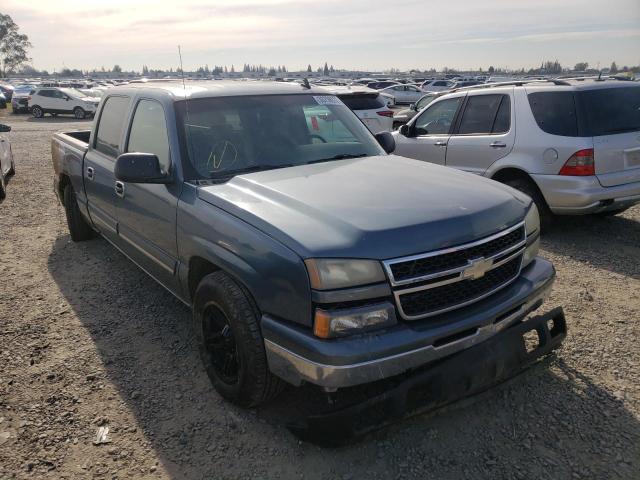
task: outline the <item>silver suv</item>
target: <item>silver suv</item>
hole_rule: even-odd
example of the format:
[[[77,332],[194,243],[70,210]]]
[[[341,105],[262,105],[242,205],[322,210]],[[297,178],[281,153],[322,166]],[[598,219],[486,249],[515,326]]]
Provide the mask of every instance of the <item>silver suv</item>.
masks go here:
[[[555,80],[486,85],[445,95],[437,99],[394,134],[396,142],[396,154],[465,170],[508,184],[530,195],[538,206],[544,226],[548,227],[554,215],[617,214],[640,201],[640,85],[631,82],[582,80]]]

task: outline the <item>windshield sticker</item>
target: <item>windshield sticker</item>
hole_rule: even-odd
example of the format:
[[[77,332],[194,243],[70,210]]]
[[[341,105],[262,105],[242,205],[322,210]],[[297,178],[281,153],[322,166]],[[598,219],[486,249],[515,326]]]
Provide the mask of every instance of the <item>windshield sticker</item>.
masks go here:
[[[326,96],[313,96],[314,100],[320,105],[340,105],[342,104],[340,100],[336,97],[334,96],[328,95]]]

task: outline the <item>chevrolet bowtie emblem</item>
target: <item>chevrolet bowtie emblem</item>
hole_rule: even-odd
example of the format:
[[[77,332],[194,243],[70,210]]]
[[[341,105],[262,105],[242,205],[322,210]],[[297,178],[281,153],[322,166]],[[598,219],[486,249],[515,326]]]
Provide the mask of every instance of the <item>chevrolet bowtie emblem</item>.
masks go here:
[[[462,273],[462,279],[470,279],[474,280],[483,277],[488,270],[490,270],[493,265],[493,259],[486,259],[481,257],[469,260],[470,265]]]

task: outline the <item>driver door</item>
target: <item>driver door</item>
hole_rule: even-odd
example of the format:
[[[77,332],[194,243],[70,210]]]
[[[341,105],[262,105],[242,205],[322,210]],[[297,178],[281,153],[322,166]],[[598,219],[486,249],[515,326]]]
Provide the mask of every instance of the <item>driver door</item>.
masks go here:
[[[400,138],[396,143],[395,154],[442,165],[445,166],[447,147],[454,121],[466,94],[455,97],[433,102],[419,113],[408,125],[408,136]]]

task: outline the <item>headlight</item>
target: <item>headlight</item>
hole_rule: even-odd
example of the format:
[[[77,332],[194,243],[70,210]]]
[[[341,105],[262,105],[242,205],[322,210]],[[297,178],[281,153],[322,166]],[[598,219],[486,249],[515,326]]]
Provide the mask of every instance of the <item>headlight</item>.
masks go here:
[[[318,290],[329,290],[363,285],[385,281],[386,278],[382,268],[380,262],[372,260],[346,259],[306,259],[305,263],[308,271],[311,287]]]
[[[527,245],[523,257],[522,268],[526,267],[537,255],[540,247],[540,221],[538,209],[535,204],[532,204],[525,218],[525,228],[527,240]]]
[[[394,306],[386,302],[384,303],[364,307],[334,310],[326,310],[317,308],[315,312],[314,325],[314,333],[317,337],[324,338],[330,338],[344,336],[356,333],[362,333],[374,329],[378,329],[387,326],[391,326],[397,323]]]
[[[533,234],[538,234],[540,230],[540,219],[538,210],[536,205],[533,202],[525,218],[525,225],[526,235],[529,236]]]

